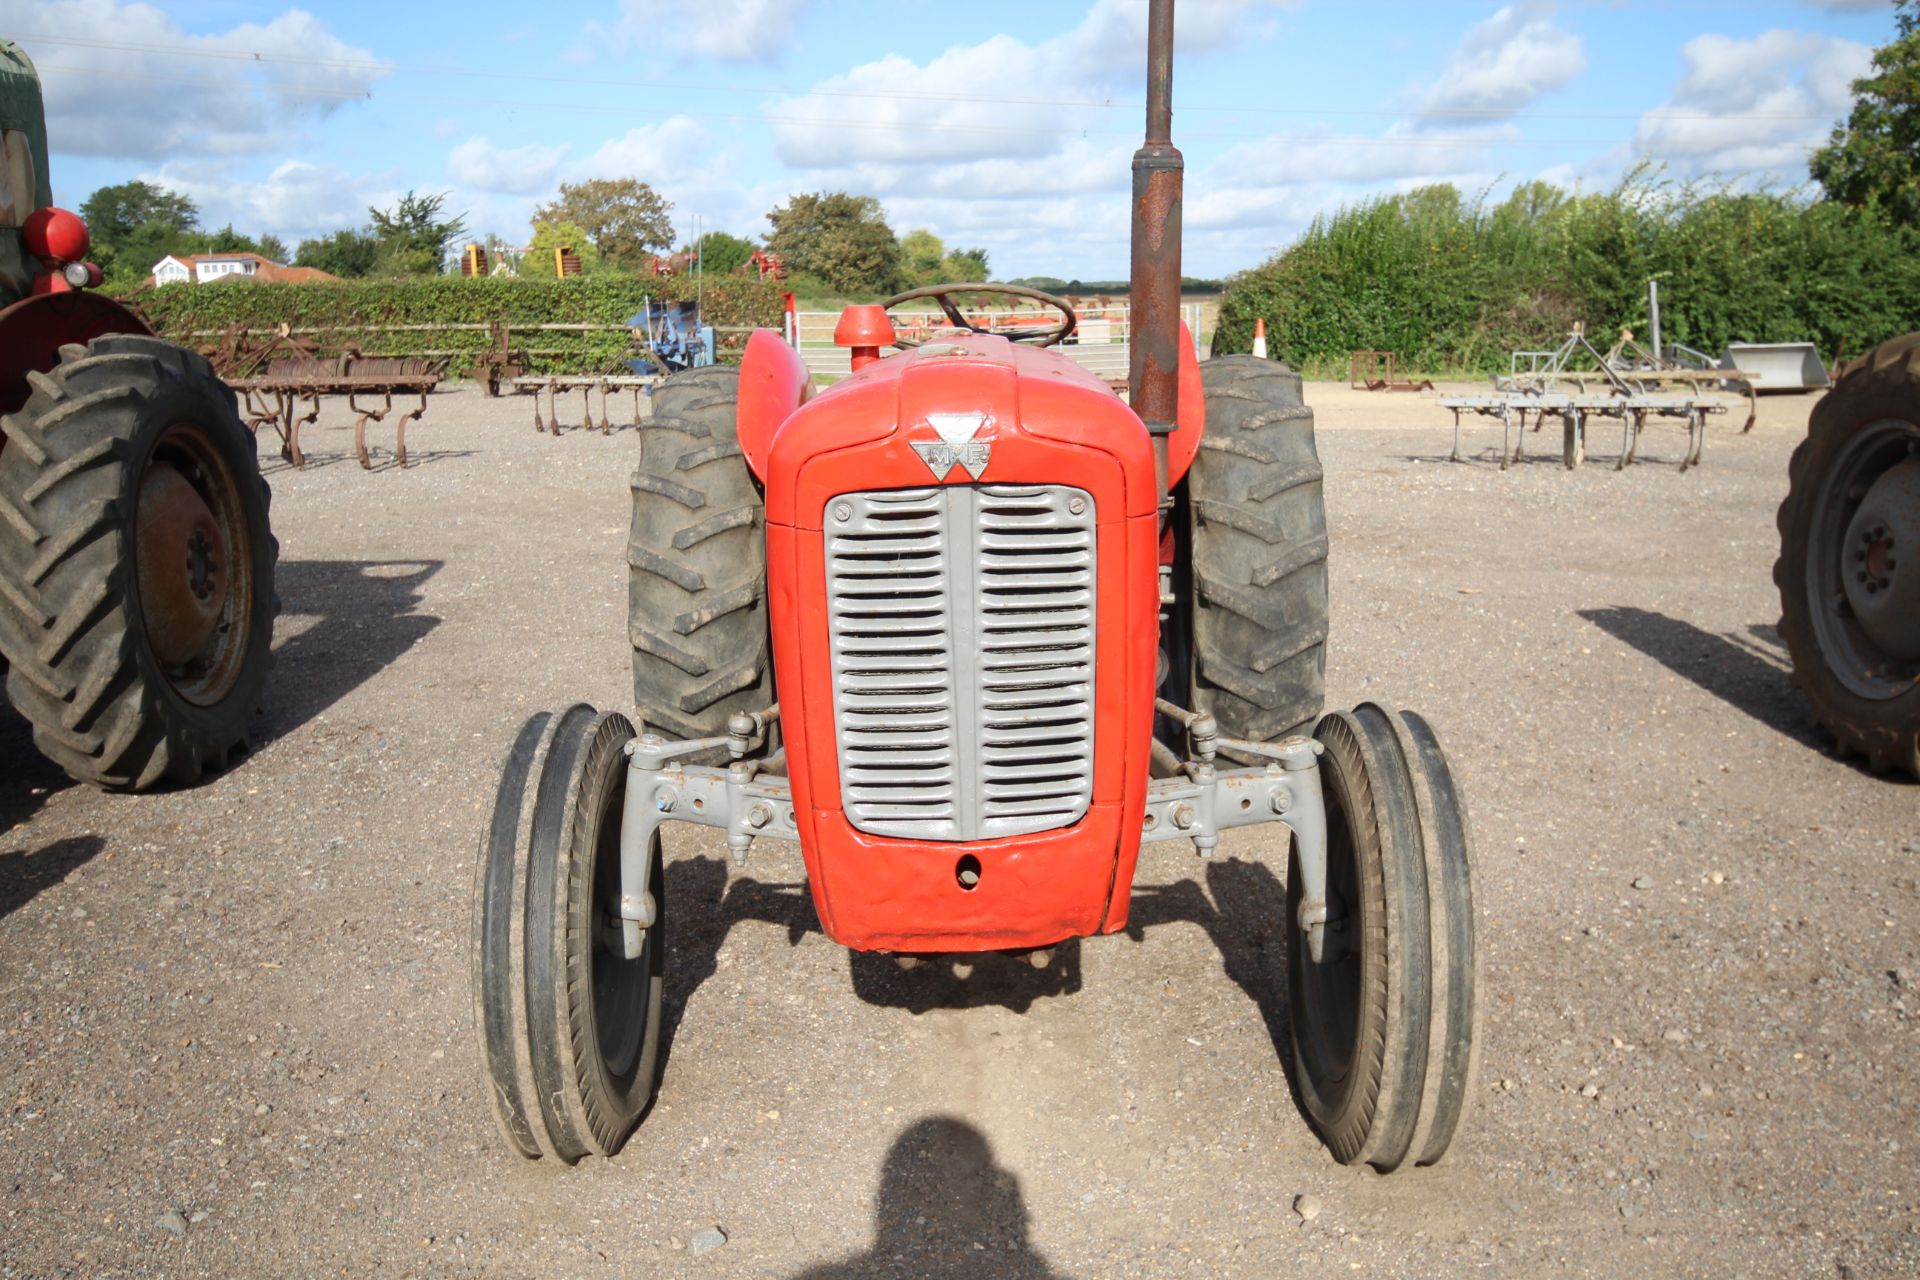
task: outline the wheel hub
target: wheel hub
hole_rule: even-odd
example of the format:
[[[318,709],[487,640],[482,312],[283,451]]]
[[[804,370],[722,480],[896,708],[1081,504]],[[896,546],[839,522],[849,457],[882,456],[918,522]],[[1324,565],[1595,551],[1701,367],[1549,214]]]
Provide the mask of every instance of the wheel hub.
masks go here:
[[[136,524],[136,565],[145,630],[154,653],[165,668],[184,667],[202,651],[218,626],[228,595],[227,546],[214,514],[191,483],[173,466],[157,462],[142,476]]]
[[[1883,473],[1866,493],[1848,526],[1842,542],[1841,581],[1846,600],[1859,627],[1887,657],[1899,662],[1920,662],[1920,457],[1911,457]]]

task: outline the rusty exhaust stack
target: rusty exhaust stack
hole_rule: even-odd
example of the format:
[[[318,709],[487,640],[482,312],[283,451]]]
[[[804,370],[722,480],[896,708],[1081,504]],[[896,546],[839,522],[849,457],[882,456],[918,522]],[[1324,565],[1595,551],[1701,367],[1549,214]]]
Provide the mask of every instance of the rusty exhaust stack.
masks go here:
[[[1163,497],[1166,489],[1166,439],[1177,422],[1182,216],[1183,156],[1171,143],[1171,86],[1174,40],[1174,0],[1151,0],[1149,15],[1146,139],[1133,159],[1129,390],[1131,405],[1154,436]]]

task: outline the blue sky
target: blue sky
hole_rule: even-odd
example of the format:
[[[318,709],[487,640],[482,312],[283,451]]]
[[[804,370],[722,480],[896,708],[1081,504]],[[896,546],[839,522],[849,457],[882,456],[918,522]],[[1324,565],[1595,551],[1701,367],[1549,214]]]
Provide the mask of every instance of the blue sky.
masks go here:
[[[566,179],[637,175],[673,201],[678,223],[763,235],[766,211],[795,191],[846,189],[881,198],[897,231],[925,225],[954,245],[986,247],[996,276],[1123,277],[1126,266],[1128,160],[1140,136],[1146,0],[902,0],[884,5],[805,0],[579,0],[560,8],[485,0],[443,6],[340,0],[298,8],[239,0],[0,0],[0,30],[35,56],[47,88],[57,200],[76,206],[98,185],[140,177],[191,195],[208,223],[297,239],[365,221],[368,204],[390,205],[405,190],[445,191],[475,231],[525,241],[530,210]],[[1595,188],[1649,158],[1673,176],[1802,183],[1806,153],[1848,109],[1848,83],[1893,31],[1891,0],[1597,0],[1500,5],[1352,0],[1180,0],[1174,137],[1187,156],[1187,274],[1218,275],[1252,265],[1285,245],[1315,213],[1367,194],[1447,180],[1475,190],[1541,177]]]

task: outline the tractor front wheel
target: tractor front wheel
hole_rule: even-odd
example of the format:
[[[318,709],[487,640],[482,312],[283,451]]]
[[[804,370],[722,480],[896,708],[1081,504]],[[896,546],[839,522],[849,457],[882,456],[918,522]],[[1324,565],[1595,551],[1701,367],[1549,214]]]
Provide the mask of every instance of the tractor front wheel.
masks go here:
[[[549,1156],[570,1164],[589,1154],[612,1156],[634,1130],[653,1095],[660,1053],[665,909],[659,840],[652,841],[649,891],[658,906],[637,958],[626,958],[621,941],[621,834],[627,764],[625,746],[636,734],[627,718],[579,703],[557,714],[536,716],[523,727],[506,760],[477,869],[473,975],[482,1058],[497,1120],[511,1148],[526,1158]]]
[[[1324,747],[1321,770],[1327,817],[1327,917],[1318,958],[1298,920],[1301,881],[1297,866],[1290,873],[1288,903],[1289,1006],[1295,1082],[1310,1119],[1341,1163],[1368,1162],[1387,1173],[1409,1160],[1426,1166],[1442,1158],[1459,1126],[1474,1076],[1477,976],[1469,845],[1463,806],[1438,743],[1423,719],[1366,703],[1352,712],[1327,715],[1314,732]]]
[[[239,420],[233,395],[202,357],[154,337],[115,335],[64,347],[52,372],[28,374],[31,392],[22,408],[0,420],[7,446],[0,453],[0,650],[8,664],[7,689],[41,751],[77,780],[113,789],[142,790],[164,782],[191,784],[243,745],[270,667],[277,546],[268,525],[268,488],[258,471],[253,439]]]
[[[1206,406],[1205,434],[1183,486],[1189,516],[1190,582],[1184,594],[1191,625],[1191,708],[1212,713],[1224,734],[1253,741],[1272,741],[1308,729],[1323,710],[1328,621],[1327,530],[1312,411],[1303,404],[1300,377],[1281,362],[1230,355],[1201,364]]]

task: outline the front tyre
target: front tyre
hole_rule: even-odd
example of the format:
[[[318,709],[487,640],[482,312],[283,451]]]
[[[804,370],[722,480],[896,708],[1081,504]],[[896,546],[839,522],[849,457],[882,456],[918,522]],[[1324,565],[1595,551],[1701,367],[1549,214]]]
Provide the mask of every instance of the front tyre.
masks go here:
[[[1338,1160],[1392,1171],[1407,1161],[1431,1165],[1445,1154],[1461,1123],[1474,1074],[1478,986],[1469,844],[1463,806],[1433,732],[1420,717],[1365,704],[1351,712],[1329,714],[1317,726],[1328,831],[1328,913],[1321,956],[1314,959],[1307,934],[1297,923],[1301,892],[1297,865],[1290,871],[1287,915],[1289,1000],[1295,1084],[1310,1119]]]
[[[659,1069],[666,912],[659,841],[651,843],[649,889],[658,906],[638,958],[625,959],[620,942],[620,836],[627,766],[625,746],[636,734],[625,717],[578,704],[558,714],[536,716],[524,726],[507,756],[478,866],[474,925],[473,982],[483,1064],[497,1121],[511,1148],[528,1159],[549,1156],[570,1164],[589,1154],[613,1156],[636,1127],[652,1097]]]
[[[32,725],[36,746],[76,780],[112,789],[142,791],[162,783],[190,784],[243,747],[270,668],[277,547],[268,523],[268,490],[231,392],[197,354],[152,337],[115,335],[61,348],[61,361],[50,373],[29,373],[30,396],[20,410],[0,420],[0,639],[11,701]]]

